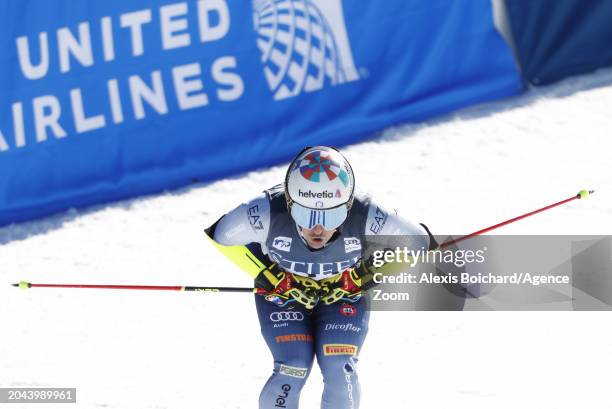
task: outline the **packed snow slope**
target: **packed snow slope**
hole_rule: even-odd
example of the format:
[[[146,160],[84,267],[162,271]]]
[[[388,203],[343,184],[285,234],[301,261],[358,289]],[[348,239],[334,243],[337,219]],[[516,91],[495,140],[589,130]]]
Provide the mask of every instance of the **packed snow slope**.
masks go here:
[[[252,295],[40,289],[21,291],[8,285],[17,281],[181,285],[252,285],[248,277],[233,267],[205,241],[202,230],[228,210],[282,180],[285,164],[229,179],[91,209],[75,211],[0,229],[0,387],[78,387],[76,408],[143,409],[190,409],[255,408],[260,389],[272,370],[272,359],[260,335]],[[342,149],[355,168],[358,189],[371,192],[382,204],[397,208],[409,220],[427,223],[436,234],[464,234],[569,196],[584,188],[596,189],[596,194],[496,231],[500,234],[612,234],[612,69],[535,90],[516,98],[471,108],[431,122],[394,127],[367,142]],[[609,385],[612,362],[612,330],[609,313],[545,312],[374,312],[359,366],[363,392],[362,408],[472,408],[612,408]],[[316,366],[302,394],[302,408],[318,408],[323,382]],[[33,406],[14,404],[13,409]]]

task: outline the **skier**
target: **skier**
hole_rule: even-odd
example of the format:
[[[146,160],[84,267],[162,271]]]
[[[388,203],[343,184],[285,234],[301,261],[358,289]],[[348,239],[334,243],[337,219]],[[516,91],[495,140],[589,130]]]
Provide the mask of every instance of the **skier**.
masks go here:
[[[254,277],[257,290],[255,301],[262,334],[274,358],[273,372],[263,388],[259,398],[259,409],[298,408],[300,392],[311,370],[315,356],[323,374],[324,384],[321,409],[359,408],[360,392],[356,364],[368,330],[369,312],[364,290],[368,270],[363,258],[364,240],[373,235],[409,235],[421,238],[414,246],[428,248],[433,238],[425,226],[412,224],[375,203],[368,195],[354,193],[355,181],[350,164],[338,150],[323,146],[305,148],[290,164],[283,184],[264,191],[261,195],[227,213],[205,231],[217,247]]]

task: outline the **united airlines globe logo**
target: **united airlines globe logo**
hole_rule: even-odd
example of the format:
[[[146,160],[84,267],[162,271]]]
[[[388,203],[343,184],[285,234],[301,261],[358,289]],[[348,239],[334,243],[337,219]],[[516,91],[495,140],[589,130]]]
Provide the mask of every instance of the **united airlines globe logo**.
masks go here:
[[[322,89],[326,84],[331,86],[359,79],[354,65],[347,34],[340,0],[253,0],[254,24],[257,35],[257,45],[260,50],[265,77],[275,100],[280,100],[292,97],[304,92],[310,92]]]

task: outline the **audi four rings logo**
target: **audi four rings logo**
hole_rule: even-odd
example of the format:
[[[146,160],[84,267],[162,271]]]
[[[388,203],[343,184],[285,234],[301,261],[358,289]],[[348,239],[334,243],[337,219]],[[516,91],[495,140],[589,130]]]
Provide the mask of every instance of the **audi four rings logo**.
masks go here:
[[[270,314],[270,320],[274,322],[285,321],[301,321],[304,319],[304,315],[301,312],[297,311],[289,311],[287,312],[274,312]]]

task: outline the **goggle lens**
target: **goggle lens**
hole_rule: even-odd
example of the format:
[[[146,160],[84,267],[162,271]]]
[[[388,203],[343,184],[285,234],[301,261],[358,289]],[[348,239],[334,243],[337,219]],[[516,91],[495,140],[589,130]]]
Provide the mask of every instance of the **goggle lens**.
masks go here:
[[[337,228],[343,224],[348,215],[348,208],[346,204],[341,205],[330,209],[321,210],[304,207],[294,202],[291,204],[290,213],[295,222],[300,226],[304,228],[311,229],[317,225],[321,225],[327,230],[332,230]]]

